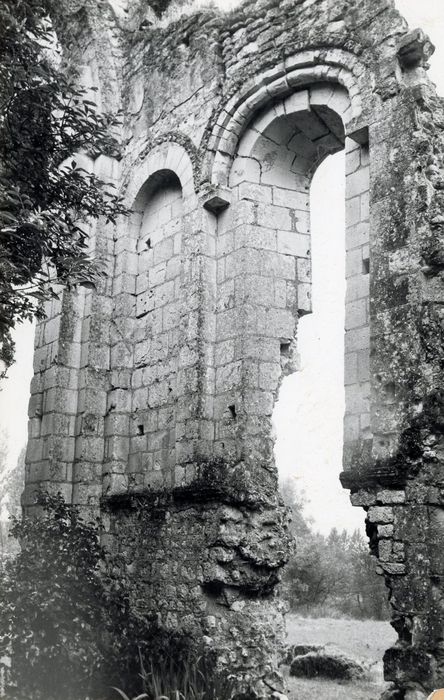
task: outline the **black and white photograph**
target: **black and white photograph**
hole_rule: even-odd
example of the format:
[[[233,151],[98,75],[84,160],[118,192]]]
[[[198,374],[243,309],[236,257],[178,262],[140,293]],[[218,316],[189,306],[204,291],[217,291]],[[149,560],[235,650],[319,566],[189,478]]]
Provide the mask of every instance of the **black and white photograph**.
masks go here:
[[[444,4],[439,0],[0,0],[0,700],[444,700]]]

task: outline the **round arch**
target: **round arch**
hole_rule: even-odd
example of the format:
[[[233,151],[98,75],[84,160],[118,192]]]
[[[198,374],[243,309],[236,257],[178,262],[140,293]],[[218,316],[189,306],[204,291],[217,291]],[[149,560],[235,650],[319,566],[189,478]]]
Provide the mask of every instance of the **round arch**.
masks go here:
[[[349,107],[340,114],[347,132],[351,123],[358,123],[362,115],[362,104],[360,79],[366,69],[355,55],[340,49],[299,51],[272,68],[253,78],[234,94],[219,113],[210,136],[203,165],[203,178],[215,185],[227,186],[229,181],[229,173],[239,140],[255,115],[266,107],[270,106],[303,88],[314,87],[318,84],[332,83],[343,87],[348,94]]]
[[[175,174],[180,182],[183,194],[184,202],[184,206],[190,206],[195,194],[195,188],[193,168],[190,156],[184,147],[175,142],[168,141],[158,145],[153,148],[144,159],[142,163],[135,165],[131,170],[131,176],[125,194],[125,200],[128,206],[132,206],[136,200],[140,192],[149,179],[157,173],[164,171],[169,171]]]

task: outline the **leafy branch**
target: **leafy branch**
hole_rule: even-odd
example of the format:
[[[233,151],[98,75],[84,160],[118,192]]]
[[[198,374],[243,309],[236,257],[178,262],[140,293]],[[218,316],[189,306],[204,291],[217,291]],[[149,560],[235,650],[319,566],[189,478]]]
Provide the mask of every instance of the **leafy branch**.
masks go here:
[[[114,136],[119,126],[119,116],[102,114],[90,96],[96,89],[79,86],[74,77],[61,70],[54,61],[55,37],[50,19],[52,0],[4,0],[0,8],[0,341],[6,347],[6,338],[16,322],[44,316],[44,303],[59,296],[61,289],[78,284],[93,287],[96,280],[105,274],[105,261],[94,260],[90,253],[88,223],[96,218],[115,225],[118,217],[128,213],[121,198],[113,186],[76,164],[75,155],[81,153],[94,158],[101,154],[118,156],[118,145]]]

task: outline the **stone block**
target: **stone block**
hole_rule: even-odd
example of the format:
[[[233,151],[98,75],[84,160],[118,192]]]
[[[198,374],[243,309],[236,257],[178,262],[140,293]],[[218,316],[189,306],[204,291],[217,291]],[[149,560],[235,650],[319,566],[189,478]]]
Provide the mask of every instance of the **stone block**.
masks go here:
[[[273,204],[290,209],[299,210],[303,212],[307,212],[309,208],[309,196],[306,190],[300,191],[300,192],[293,189],[284,188],[276,186],[272,187]]]
[[[111,412],[106,416],[105,421],[105,436],[116,436],[120,435],[124,436],[128,436],[130,431],[130,423],[129,414],[123,413],[119,413]]]
[[[260,391],[248,390],[244,392],[244,404],[248,414],[260,416],[271,416],[273,411],[274,401],[272,393],[265,391]]]
[[[269,306],[273,304],[274,292],[274,280],[271,278],[267,278],[257,275],[246,275],[245,277],[236,279],[235,286],[235,305],[240,309],[246,302],[254,304]]]
[[[368,382],[370,379],[370,354],[368,350],[357,351],[358,369],[358,378],[359,382]]]
[[[247,182],[243,182],[237,187],[239,199],[244,199],[256,202],[267,203],[272,203],[272,191],[271,187],[264,184],[256,184]]]
[[[285,207],[260,203],[256,207],[256,221],[259,226],[263,226],[267,228],[276,229],[283,231],[292,231],[292,220],[290,214],[290,210]]]
[[[392,538],[393,536],[394,530],[394,526],[390,524],[387,524],[383,525],[379,525],[377,526],[377,530],[378,538],[382,539],[383,538]]]
[[[393,557],[393,550],[392,541],[388,539],[382,539],[378,544],[378,558],[380,562],[390,562]]]
[[[348,151],[346,155],[346,176],[358,170],[361,164],[360,149],[356,143],[356,147],[352,150]]]
[[[261,363],[259,366],[259,388],[268,391],[276,391],[280,377],[282,372],[281,365],[276,363]]]
[[[344,440],[347,442],[353,442],[358,440],[360,436],[360,432],[359,417],[355,415],[347,414],[344,417]],[[355,504],[353,500],[353,494],[351,497],[352,505],[361,505],[360,503]]]
[[[345,400],[346,412],[357,415],[363,413],[368,412],[370,388],[369,383],[361,385],[349,385],[345,387]]]
[[[381,562],[380,565],[384,572],[390,575],[404,575],[406,572],[406,568],[405,564],[400,563],[386,562]]]
[[[301,258],[308,258],[310,254],[310,236],[290,231],[281,231],[277,230],[277,248],[278,252],[286,255],[290,255]]]
[[[355,384],[358,380],[358,362],[357,357],[358,357],[356,352],[347,352],[344,357],[344,381],[345,385]]]
[[[257,318],[257,328],[258,334],[275,338],[291,338],[295,335],[296,321],[292,312],[286,309],[272,309],[268,310],[259,308]]]
[[[276,251],[277,249],[277,233],[275,230],[253,225],[238,228],[234,233],[235,248],[237,249],[243,246],[250,246],[258,249]]]
[[[173,237],[169,237],[156,244],[154,248],[153,259],[154,265],[164,263],[170,259],[174,254],[174,244]]]
[[[117,461],[127,460],[129,452],[129,437],[111,435],[107,440],[105,447],[105,456],[106,460]],[[90,445],[87,444],[79,457],[88,458],[92,459],[93,456],[90,453]],[[99,446],[96,454],[97,460],[94,461],[100,461],[99,452],[100,448]]]
[[[349,226],[346,230],[346,247],[347,251],[352,249],[356,247],[360,247],[368,244],[369,240],[369,225],[368,221],[360,221],[359,223]]]
[[[369,192],[363,192],[360,197],[360,218],[362,222],[369,220],[370,212]]]
[[[374,505],[376,502],[376,496],[374,492],[362,489],[355,492],[350,495],[350,498],[352,505],[366,507]]]
[[[289,298],[288,289],[287,290],[288,284],[287,280],[283,280],[275,279],[273,286],[273,298],[272,305],[281,308],[285,308],[287,305],[290,309],[290,304],[286,302]],[[295,301],[295,286],[291,282],[290,286],[293,292],[292,300]]]
[[[368,349],[370,345],[370,331],[368,326],[363,327],[355,329],[355,328],[348,330],[345,335],[345,350],[347,353],[355,351],[364,350]]]
[[[401,490],[384,489],[377,492],[377,500],[383,504],[403,504],[406,500],[406,496],[405,491]]]
[[[255,145],[259,137],[259,133],[253,128],[249,128],[245,130],[245,131],[238,145],[237,153],[237,157],[250,158]]]
[[[346,277],[348,278],[357,275],[361,275],[363,272],[363,247],[357,247],[359,248],[354,248],[348,251],[346,257]]]
[[[259,223],[256,219],[256,204],[249,200],[244,199],[233,203],[227,210],[226,212],[221,212],[219,230],[221,233],[235,229],[240,226]],[[261,205],[267,209],[269,205]],[[262,224],[267,227],[266,223]],[[269,228],[276,228],[272,226]]]
[[[258,184],[260,181],[260,163],[254,158],[238,156],[234,161],[233,165],[230,172],[230,186],[234,187],[243,183],[254,183]]]
[[[244,341],[244,345],[243,352],[245,357],[247,357],[268,362],[280,362],[280,341],[276,338],[263,338],[247,337]]]
[[[312,312],[312,287],[311,283],[297,283],[297,310],[299,315],[304,315]]]
[[[347,280],[346,293],[346,303],[348,303],[358,299],[365,298],[369,297],[369,275],[359,275],[350,278]]]
[[[358,196],[369,190],[369,171],[367,167],[362,167],[347,176],[346,181],[346,198],[350,199]]]
[[[345,326],[346,332],[366,325],[368,321],[367,318],[367,306],[366,297],[358,300],[347,303],[345,310]],[[349,349],[355,349],[354,347]]]
[[[370,506],[368,513],[368,518],[370,522],[375,523],[380,523],[382,524],[391,523],[394,521],[394,517],[393,508],[386,506]]]

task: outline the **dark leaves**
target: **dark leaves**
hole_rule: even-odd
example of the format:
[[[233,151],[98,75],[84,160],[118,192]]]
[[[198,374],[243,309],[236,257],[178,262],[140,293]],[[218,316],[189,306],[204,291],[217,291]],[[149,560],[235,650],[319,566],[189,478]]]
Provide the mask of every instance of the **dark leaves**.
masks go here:
[[[111,559],[105,553],[100,543],[101,528],[98,520],[85,521],[77,507],[66,503],[60,494],[52,495],[42,492],[36,497],[41,515],[12,519],[11,535],[20,541],[21,549],[16,558],[8,562],[6,570],[0,578],[0,655],[12,656],[12,677],[8,697],[15,700],[78,700],[85,697],[105,697],[110,685],[119,683],[127,665],[137,664],[137,645],[147,634],[147,622],[129,611],[127,594],[122,586],[122,576],[119,583],[110,573],[123,564],[118,558]]]
[[[114,224],[119,216],[126,213],[122,200],[110,185],[78,165],[74,154],[83,153],[95,158],[100,154],[113,155],[118,147],[114,135],[119,122],[115,117],[101,114],[89,94],[97,89],[82,88],[55,67],[49,57],[48,47],[54,46],[54,36],[49,16],[50,0],[4,0],[0,5],[0,338],[5,318],[9,325],[42,313],[42,302],[54,296],[54,285],[81,285],[92,288],[103,269],[85,254],[88,248],[88,220],[103,218],[105,222]]]

